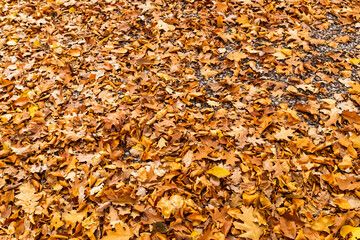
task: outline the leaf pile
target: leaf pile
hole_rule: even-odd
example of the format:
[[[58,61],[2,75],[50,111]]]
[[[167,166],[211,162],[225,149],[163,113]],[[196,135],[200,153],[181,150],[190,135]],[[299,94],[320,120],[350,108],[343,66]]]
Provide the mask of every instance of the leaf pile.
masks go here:
[[[313,1],[291,0],[277,1],[251,0],[184,0],[180,1],[102,0],[77,1],[73,0],[2,0],[0,6],[0,235],[16,239],[240,239],[322,239],[355,238],[359,237],[360,181],[359,175],[360,123],[360,35],[360,4],[356,1],[325,0]]]

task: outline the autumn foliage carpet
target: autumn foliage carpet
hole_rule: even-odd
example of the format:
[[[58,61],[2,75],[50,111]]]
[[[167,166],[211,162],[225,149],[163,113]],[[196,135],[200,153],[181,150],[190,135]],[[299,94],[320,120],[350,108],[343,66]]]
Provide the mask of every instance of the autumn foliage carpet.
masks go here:
[[[1,0],[0,8],[0,239],[91,239],[116,240],[217,239],[267,239],[328,240],[360,237],[360,164],[359,160],[360,142],[360,5],[357,1],[343,0],[226,0],[146,0]]]

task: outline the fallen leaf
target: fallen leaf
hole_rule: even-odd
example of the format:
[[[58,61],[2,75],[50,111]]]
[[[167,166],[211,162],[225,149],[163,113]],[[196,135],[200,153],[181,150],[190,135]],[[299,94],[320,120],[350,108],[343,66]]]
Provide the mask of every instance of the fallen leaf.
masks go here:
[[[25,212],[29,214],[33,214],[35,212],[37,205],[38,207],[38,202],[41,198],[43,194],[37,193],[36,194],[36,190],[31,186],[29,182],[27,182],[27,183],[20,186],[19,189],[19,193],[14,197],[18,200],[14,203],[17,205],[21,207]]]
[[[223,178],[229,176],[230,174],[231,173],[227,170],[221,167],[216,166],[212,168],[211,168],[207,173],[217,177],[219,178]]]
[[[132,231],[128,225],[120,221],[120,223],[116,224],[115,227],[115,231],[109,231],[111,230],[106,231],[106,236],[105,236],[100,239],[105,240],[127,240],[131,239],[134,235],[133,231]]]
[[[257,222],[257,213],[252,206],[248,207],[242,206],[241,208],[242,214],[238,215],[238,218],[244,223],[242,223],[235,221],[233,223],[234,227],[244,232],[238,237],[253,239],[251,240],[259,240],[262,235],[263,235],[264,231],[264,227],[261,227]]]
[[[355,240],[360,238],[360,227],[355,227],[348,225],[344,225],[340,230],[340,234],[345,240],[346,238],[346,237],[350,232],[351,234],[350,240],[351,238],[351,240]]]

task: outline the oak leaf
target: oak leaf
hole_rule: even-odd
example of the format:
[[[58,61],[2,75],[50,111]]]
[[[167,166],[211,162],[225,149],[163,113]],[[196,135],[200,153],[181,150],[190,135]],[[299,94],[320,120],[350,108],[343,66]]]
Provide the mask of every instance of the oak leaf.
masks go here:
[[[239,237],[246,238],[254,240],[259,240],[262,235],[263,235],[264,231],[264,227],[261,227],[258,222],[259,215],[256,211],[252,206],[248,207],[242,206],[241,209],[242,213],[237,212],[239,213],[236,214],[236,218],[241,220],[244,223],[236,222],[238,221],[233,222],[235,228],[244,231]]]
[[[182,196],[175,194],[169,198],[165,197],[161,198],[159,202],[157,204],[157,209],[158,207],[161,211],[164,218],[170,218],[171,214],[175,214],[176,211],[184,205],[184,200]]]
[[[67,225],[71,225],[73,227],[77,224],[75,223],[80,223],[87,215],[87,207],[79,212],[76,210],[72,210],[69,212],[65,213],[62,215],[62,219],[66,222]]]
[[[289,137],[294,135],[294,131],[290,129],[286,129],[283,127],[281,127],[280,131],[274,134],[274,137],[278,140],[285,140],[289,141],[290,140]]]
[[[202,70],[201,68],[201,73],[205,78],[206,80],[210,78],[211,77],[215,77],[219,72],[216,70],[212,70],[209,68],[203,68]]]
[[[15,204],[22,207],[23,210],[27,213],[31,214],[35,212],[36,208],[38,205],[38,201],[41,199],[42,195],[38,193],[36,193],[36,190],[31,186],[29,182],[25,184],[24,184],[19,187],[20,193],[15,196],[18,200]]]
[[[51,219],[50,223],[50,227],[52,230],[56,230],[62,226],[64,225],[64,223],[61,219],[61,214],[58,212],[54,212]]]
[[[121,222],[115,225],[115,231],[109,231],[105,232],[108,234],[104,237],[100,239],[104,240],[127,240],[131,239],[134,235],[133,231],[132,231],[128,225],[122,222]]]
[[[160,30],[171,31],[175,30],[175,26],[173,25],[168,24],[161,20],[159,20],[157,26],[159,29]]]
[[[235,52],[233,53],[229,53],[227,56],[228,59],[233,60],[237,62],[242,61],[240,60],[244,59],[248,57],[248,55],[242,52]]]

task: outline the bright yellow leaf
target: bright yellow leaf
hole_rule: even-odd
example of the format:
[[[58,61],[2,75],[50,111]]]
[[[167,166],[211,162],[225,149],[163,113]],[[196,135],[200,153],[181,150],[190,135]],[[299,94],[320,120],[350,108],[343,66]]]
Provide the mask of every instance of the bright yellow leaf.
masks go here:
[[[352,235],[350,239],[351,240],[355,240],[360,238],[360,227],[353,227],[349,225],[345,225],[341,228],[340,233],[340,234],[345,240],[345,238],[350,232]]]
[[[354,207],[346,200],[342,198],[336,198],[338,199],[334,199],[333,202],[337,205],[338,205],[339,208],[346,210],[353,209]]]
[[[39,109],[37,105],[36,104],[31,106],[28,108],[31,118],[32,117],[34,117],[37,110]]]
[[[360,59],[353,58],[349,60],[350,63],[357,66],[358,65],[360,64]]]
[[[37,48],[41,47],[41,43],[37,40],[36,39],[33,43],[33,45],[36,49]]]
[[[281,52],[287,56],[288,56],[292,55],[292,50],[290,49],[281,49]]]
[[[230,174],[231,173],[227,170],[221,167],[216,166],[214,167],[209,170],[208,169],[208,174],[210,174],[219,178],[223,178],[229,176]]]
[[[162,79],[163,80],[170,81],[172,79],[169,75],[162,73],[157,73],[156,75]]]
[[[196,238],[199,234],[199,232],[195,231],[194,230],[191,234],[192,239],[193,238]]]

